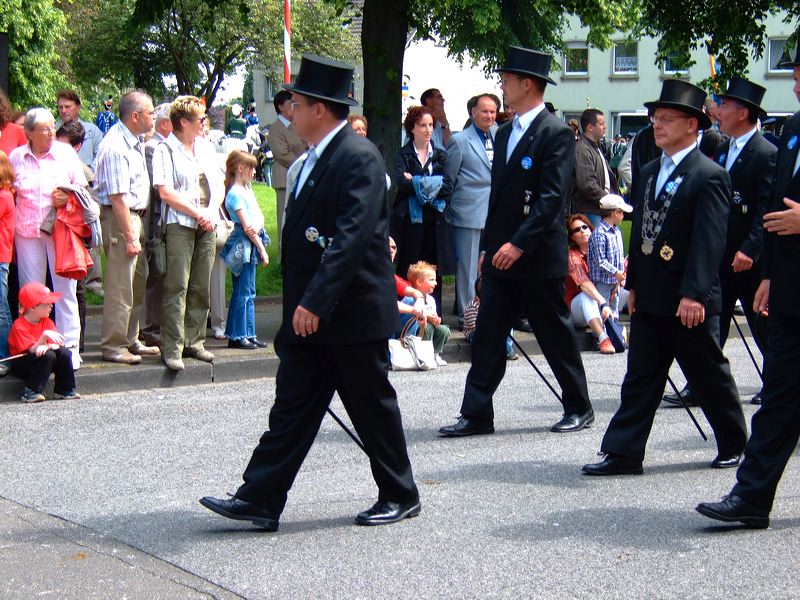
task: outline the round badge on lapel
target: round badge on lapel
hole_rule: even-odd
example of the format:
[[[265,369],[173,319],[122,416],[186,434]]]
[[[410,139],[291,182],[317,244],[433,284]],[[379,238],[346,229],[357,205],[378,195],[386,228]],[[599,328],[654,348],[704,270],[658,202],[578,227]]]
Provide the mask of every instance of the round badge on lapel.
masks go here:
[[[718,161],[720,165],[724,165],[727,157],[727,154],[723,153],[719,158]]]
[[[314,243],[319,239],[319,234],[318,230],[314,227],[308,227],[305,232],[305,235],[308,241]]]
[[[797,135],[793,135],[788,141],[787,144],[787,148],[790,150],[795,149],[793,148],[797,145],[798,137]]]
[[[526,156],[522,158],[521,163],[522,168],[526,170],[530,170],[533,164],[533,161],[531,157]]]

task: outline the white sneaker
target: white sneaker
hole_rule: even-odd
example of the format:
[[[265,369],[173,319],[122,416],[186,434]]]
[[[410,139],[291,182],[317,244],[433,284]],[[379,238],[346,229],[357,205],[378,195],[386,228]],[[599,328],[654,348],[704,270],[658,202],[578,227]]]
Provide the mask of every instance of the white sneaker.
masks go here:
[[[448,366],[447,365],[448,363],[442,358],[440,354],[435,355],[435,360],[438,367]]]

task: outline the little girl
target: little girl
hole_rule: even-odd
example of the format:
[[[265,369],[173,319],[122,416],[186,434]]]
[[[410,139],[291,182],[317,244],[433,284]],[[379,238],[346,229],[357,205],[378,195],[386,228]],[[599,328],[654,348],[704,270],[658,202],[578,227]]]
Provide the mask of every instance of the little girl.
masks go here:
[[[228,347],[251,350],[266,347],[267,343],[256,339],[254,301],[256,293],[255,284],[256,267],[259,260],[266,266],[269,262],[266,247],[271,242],[264,229],[264,217],[257,203],[251,184],[255,174],[257,162],[253,155],[239,150],[233,150],[226,161],[226,191],[225,206],[235,226],[220,255],[232,273],[233,289],[229,307],[225,334],[229,337]]]
[[[9,356],[8,337],[12,322],[12,318],[8,301],[8,279],[9,263],[11,262],[15,223],[14,181],[15,175],[11,165],[6,154],[0,151],[0,358],[5,358]],[[0,362],[0,376],[7,375],[8,367]]]

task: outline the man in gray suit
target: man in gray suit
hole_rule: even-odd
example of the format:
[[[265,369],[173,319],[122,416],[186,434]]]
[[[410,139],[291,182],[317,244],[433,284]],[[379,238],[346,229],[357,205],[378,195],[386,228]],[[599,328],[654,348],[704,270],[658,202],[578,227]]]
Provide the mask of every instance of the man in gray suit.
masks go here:
[[[276,192],[276,211],[279,248],[281,244],[286,194],[286,177],[289,167],[305,152],[306,146],[296,133],[292,124],[293,110],[291,93],[283,90],[275,94],[273,101],[277,116],[276,121],[270,126],[268,139],[270,148],[275,159],[272,168],[272,184]]]
[[[495,122],[498,106],[489,94],[477,96],[477,103],[471,108],[472,125],[451,137],[448,146],[447,174],[454,181],[454,188],[445,216],[453,228],[457,263],[456,278],[456,295],[459,322],[463,327],[464,308],[474,294],[481,233],[486,221],[491,184],[491,172],[494,149],[494,134],[497,129]]]

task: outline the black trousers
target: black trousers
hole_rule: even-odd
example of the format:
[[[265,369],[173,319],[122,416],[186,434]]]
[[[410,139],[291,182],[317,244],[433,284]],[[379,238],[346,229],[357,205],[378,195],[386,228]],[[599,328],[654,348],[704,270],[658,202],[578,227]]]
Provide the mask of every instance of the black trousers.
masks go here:
[[[766,319],[755,314],[753,310],[754,297],[760,283],[760,277],[758,271],[751,270],[739,273],[720,273],[720,279],[722,295],[722,309],[720,315],[720,345],[723,349],[728,336],[737,299],[741,303],[746,319],[756,344],[763,356],[766,347],[767,329]]]
[[[378,499],[399,502],[412,502],[418,499],[418,491],[413,479],[396,393],[388,379],[388,345],[386,339],[364,343],[336,345],[275,343],[280,362],[276,382],[276,399],[269,416],[269,430],[263,434],[243,475],[244,483],[236,493],[237,497],[262,506],[279,515],[283,510],[289,490],[317,434],[334,391],[338,393],[353,424],[369,455],[372,473],[379,490]]]
[[[690,329],[682,325],[677,317],[648,315],[635,311],[631,319],[627,371],[621,388],[621,405],[609,424],[601,446],[602,451],[637,460],[644,460],[646,445],[672,362],[676,358],[692,390],[698,393],[701,408],[714,431],[720,456],[729,456],[742,452],[746,442],[746,427],[735,383],[728,362],[718,344],[718,315],[706,315],[705,321],[699,326]]]
[[[769,331],[765,359],[764,382],[761,395],[762,405],[752,418],[751,435],[746,447],[744,460],[737,473],[738,481],[731,492],[768,511],[772,508],[777,486],[789,459],[796,448],[800,434],[800,336],[800,318],[769,313]]]
[[[504,375],[507,363],[505,342],[513,323],[522,311],[529,321],[533,331],[562,391],[563,408],[566,413],[585,413],[591,408],[584,369],[568,310],[563,299],[564,279],[518,280],[486,276],[482,279],[481,302],[472,343],[472,365],[468,374],[461,410],[463,416],[479,422],[492,422],[494,417],[492,398]]]
[[[75,389],[75,380],[72,362],[72,355],[69,349],[61,347],[56,350],[48,350],[43,356],[38,357],[34,354],[30,354],[11,361],[11,368],[16,375],[25,380],[25,384],[27,388],[36,392],[41,392],[45,387],[51,374],[55,373],[55,382],[54,389],[55,393],[64,394]]]

